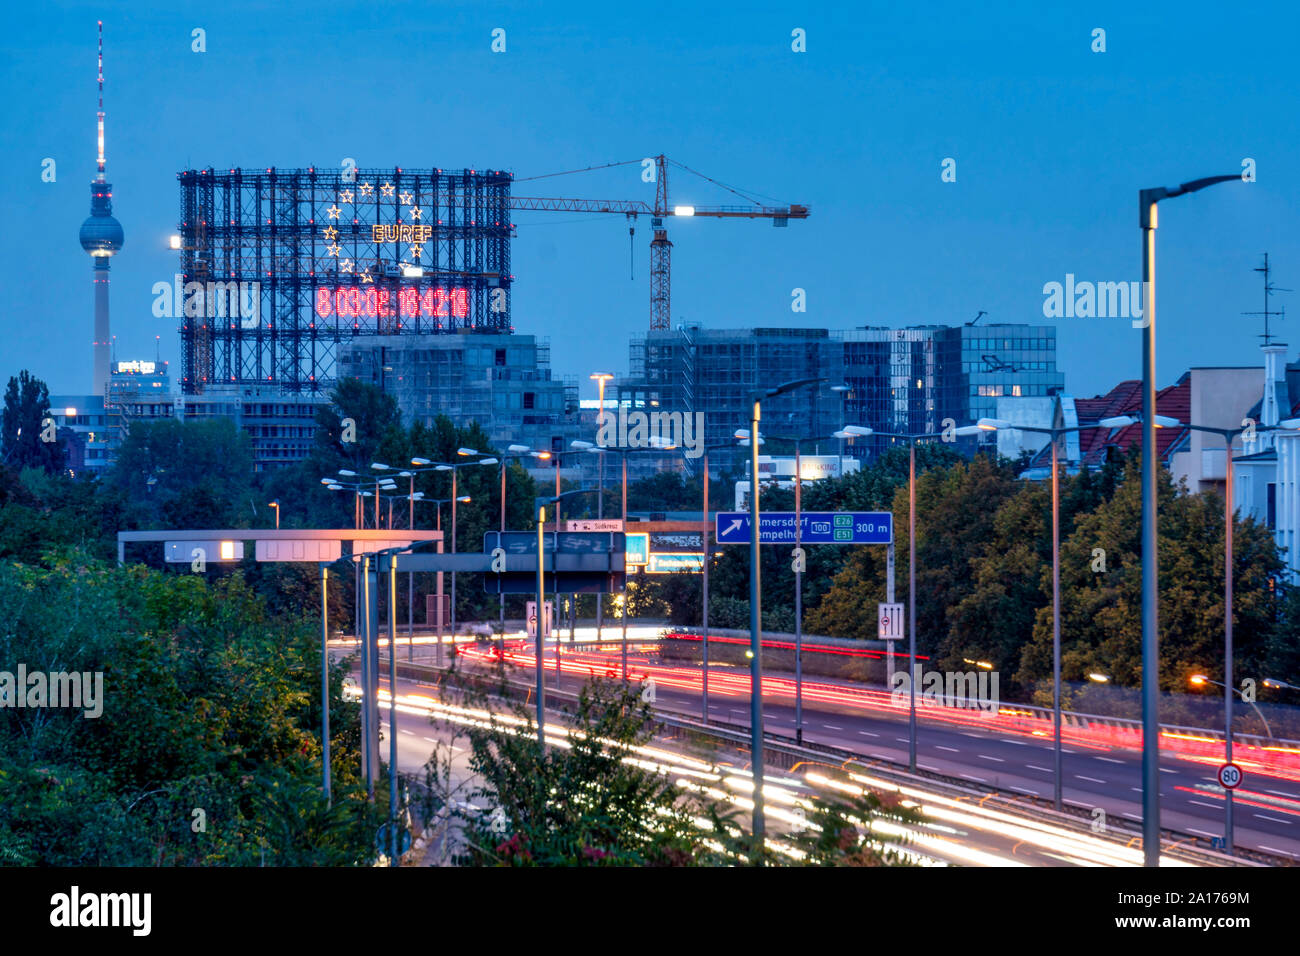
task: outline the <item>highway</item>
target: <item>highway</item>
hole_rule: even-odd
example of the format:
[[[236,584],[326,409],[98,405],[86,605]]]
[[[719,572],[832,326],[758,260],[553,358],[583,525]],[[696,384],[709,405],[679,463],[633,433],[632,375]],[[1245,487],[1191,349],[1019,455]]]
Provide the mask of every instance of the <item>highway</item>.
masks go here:
[[[963,722],[951,725],[931,720],[918,721],[918,768],[1033,797],[1052,799],[1054,775],[1052,739],[982,728],[962,712]],[[1082,744],[1072,740],[1063,745],[1064,800],[1089,811],[1099,807],[1110,821],[1141,819],[1141,752],[1128,748]],[[908,761],[907,714],[804,698],[804,742],[825,744],[904,767]],[[1300,861],[1300,780],[1249,773],[1235,797],[1235,844]],[[1200,762],[1161,752],[1161,826],[1208,839],[1223,835],[1224,795],[1215,778],[1217,762]],[[744,729],[749,726],[748,671],[734,667],[710,667],[710,717]],[[673,663],[672,671],[694,675],[689,688],[661,679],[656,682],[656,708],[694,717],[700,715],[699,667]],[[765,729],[794,738],[795,709],[781,702],[767,701],[764,707]],[[653,645],[641,643],[629,648],[629,672],[646,674],[662,664],[653,653],[642,653]],[[564,690],[577,691],[588,675],[565,672],[561,679]],[[577,655],[561,651],[567,667],[592,656],[590,651]],[[620,655],[607,647],[602,657],[616,673]],[[556,686],[554,656],[548,656],[547,685]],[[524,654],[518,667],[531,673],[531,656]],[[714,689],[724,683],[719,678],[733,678],[726,690],[712,697]],[[742,691],[733,679],[744,676]]]

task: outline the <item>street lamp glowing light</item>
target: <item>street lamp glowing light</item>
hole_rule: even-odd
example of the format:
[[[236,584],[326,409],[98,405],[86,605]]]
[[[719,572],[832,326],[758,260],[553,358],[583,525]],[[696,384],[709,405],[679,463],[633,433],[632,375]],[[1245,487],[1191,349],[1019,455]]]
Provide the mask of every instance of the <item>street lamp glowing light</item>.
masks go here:
[[[385,464],[376,462],[371,462],[370,469],[378,471],[389,470],[389,466]]]
[[[548,460],[552,457],[552,453],[548,451],[532,451],[528,453],[532,456],[539,459]]]
[[[412,465],[421,466],[427,465],[431,463],[430,459],[422,457],[414,457],[410,460]]]
[[[472,497],[467,495],[456,498],[458,502],[467,503],[472,501]]]
[[[958,427],[954,431],[954,435],[958,437],[967,437],[981,434],[986,430],[981,428],[977,425],[967,425]]]
[[[1011,428],[1012,424],[1009,420],[990,418],[985,417],[978,420],[976,427],[983,431],[995,431],[1001,429]]]
[[[1179,427],[1183,424],[1180,420],[1167,416],[1155,415],[1153,418],[1153,423],[1156,428],[1169,427]]]
[[[867,426],[851,425],[844,425],[843,430],[847,435],[857,437],[867,437],[874,433],[873,429]]]
[[[1200,686],[1208,682],[1208,678],[1206,676],[1197,674],[1198,675],[1191,675],[1189,679],[1191,684]]]
[[[1089,680],[1100,683],[1104,683],[1109,682],[1110,679],[1107,675],[1099,673],[1090,673],[1087,675]]]
[[[474,449],[466,447],[457,448],[457,455],[462,456],[471,457],[480,455],[482,453]]]
[[[329,485],[334,484],[334,479],[330,478],[321,478],[320,483],[324,485]]]

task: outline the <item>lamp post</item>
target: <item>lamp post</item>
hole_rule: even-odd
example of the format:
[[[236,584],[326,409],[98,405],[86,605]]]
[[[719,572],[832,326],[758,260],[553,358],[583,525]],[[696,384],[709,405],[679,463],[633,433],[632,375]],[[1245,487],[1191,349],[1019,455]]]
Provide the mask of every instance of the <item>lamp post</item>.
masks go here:
[[[803,387],[824,382],[819,378],[807,378],[788,382],[771,389],[756,391],[750,395],[751,410],[749,434],[758,438],[750,442],[751,479],[750,488],[751,564],[750,587],[751,699],[751,750],[754,785],[751,860],[756,865],[762,865],[765,849],[763,723],[761,665],[761,562],[760,541],[761,537],[758,451],[761,438],[759,428],[762,401]]]
[[[1178,186],[1142,189],[1139,193],[1139,226],[1142,233],[1142,277],[1145,300],[1143,318],[1136,324],[1143,329],[1142,352],[1142,407],[1143,429],[1142,452],[1142,694],[1143,750],[1142,768],[1144,864],[1158,867],[1160,852],[1158,702],[1159,690],[1157,540],[1157,450],[1155,434],[1155,376],[1156,293],[1154,261],[1158,202],[1224,182],[1241,179],[1239,173],[1189,181]]]
[[[452,507],[452,521],[451,525],[452,541],[452,554],[457,553],[457,504],[459,500],[457,478],[459,470],[465,467],[495,465],[499,460],[495,457],[485,457],[474,461],[453,463],[442,462],[436,463],[427,458],[416,457],[411,459],[411,464],[419,466],[433,466],[425,470],[451,472],[452,482],[452,494],[450,500]],[[457,575],[453,570],[451,577],[450,612],[451,638],[454,643],[456,634],[456,609]],[[470,448],[460,447],[457,451],[458,455],[468,457],[484,454]],[[442,660],[442,643],[439,639],[436,654],[436,665],[440,667]]]
[[[876,436],[906,441],[909,447],[909,597],[908,601],[909,683],[909,770],[915,774],[917,766],[916,682],[918,678],[916,660],[917,655],[916,640],[916,498],[915,494],[916,484],[915,450],[917,443],[924,440],[944,439],[943,433],[899,433],[878,431],[866,426],[845,425],[834,437],[849,438]],[[977,426],[969,425],[956,428],[954,433],[958,438],[978,434],[981,430]]]
[[[1062,435],[1097,427],[1111,429],[1126,427],[1136,423],[1136,419],[1129,416],[1117,416],[1086,425],[1055,428],[1017,425],[1002,419],[981,418],[975,428],[982,431],[1018,430],[1050,435],[1051,444],[1051,481],[1053,588],[1053,700],[1054,722],[1054,804],[1057,811],[1063,810],[1063,783],[1061,681],[1061,627],[1059,486],[1058,442]]]
[[[604,458],[606,453],[614,450],[621,458],[622,520],[625,534],[627,527],[627,500],[628,484],[627,455],[639,452],[661,452],[675,450],[677,446],[661,439],[661,436],[650,436],[650,448],[610,448],[579,440],[571,441],[571,447],[578,450],[601,455],[602,475]],[[625,586],[623,606],[621,617],[622,631],[621,667],[623,682],[628,681],[627,641],[627,621],[630,606]],[[603,477],[600,497],[603,501]],[[598,620],[598,642],[600,637]]]
[[[846,399],[847,395],[851,390],[851,386],[845,384],[831,386],[829,390],[839,393],[841,406],[839,421],[842,423],[846,421]],[[844,448],[844,436],[837,436],[839,441],[838,454],[838,467],[837,478],[842,479],[844,476],[843,470]]]
[[[703,450],[703,531],[702,538],[704,557],[702,569],[702,718],[706,724],[709,718],[708,663],[709,572],[712,556],[710,537],[712,530],[710,519],[709,500],[710,471],[709,454],[710,450],[735,449],[735,445],[730,442],[711,445],[706,445]]]
[[[1225,443],[1225,511],[1224,630],[1225,640],[1224,683],[1220,684],[1205,677],[1191,679],[1194,684],[1211,683],[1224,687],[1225,725],[1225,762],[1232,763],[1232,750],[1233,692],[1240,693],[1233,686],[1234,649],[1233,640],[1233,625],[1234,569],[1233,540],[1235,511],[1234,495],[1233,440],[1249,429],[1242,427],[1225,429],[1199,425],[1188,424],[1183,426],[1192,430],[1219,435]],[[1232,855],[1234,846],[1234,813],[1233,790],[1225,789],[1225,847],[1228,855]],[[1255,428],[1255,432],[1267,432],[1300,428],[1300,419],[1289,419],[1274,426],[1262,425]],[[1170,425],[1182,424],[1170,419]],[[1256,711],[1263,721],[1263,716],[1256,706]]]
[[[280,530],[280,503],[278,499],[275,499],[268,503],[268,507],[275,509],[276,525],[275,523],[276,530]]]
[[[597,382],[598,394],[597,436],[604,424],[605,412],[605,391],[606,383],[614,378],[613,373],[601,372],[591,373],[588,377]],[[599,464],[599,481],[600,495],[598,496],[597,517],[603,519],[603,504],[605,481],[605,460],[602,455]],[[602,635],[603,617],[603,592],[597,592],[596,599],[597,640],[599,644]]]
[[[537,702],[536,706],[539,746],[544,753],[544,633],[543,624],[545,616],[544,555],[544,529],[546,517],[546,505],[559,503],[562,498],[591,492],[587,490],[575,490],[548,498],[536,498],[537,524],[537,561],[536,634],[535,673]],[[556,562],[553,556],[553,569]],[[559,681],[557,673],[557,689]]]
[[[500,519],[499,532],[503,539],[506,527],[506,473],[508,460],[528,458],[548,459],[552,456],[550,452],[536,451],[525,445],[510,444],[500,456]],[[499,594],[500,616],[499,630],[503,641],[505,621],[505,591]]]
[[[796,744],[803,745],[802,699],[802,573],[800,566],[804,560],[803,554],[798,553],[795,562],[795,660],[796,680],[795,684]],[[801,443],[805,440],[820,440],[815,438],[768,435],[772,439],[793,442],[795,449],[795,551],[801,553],[801,489],[802,483],[801,458]],[[748,446],[750,442],[750,431],[741,428],[734,433],[742,446]],[[764,444],[764,436],[760,433],[758,437],[758,445]],[[842,447],[843,433],[837,433],[834,437],[838,437]]]

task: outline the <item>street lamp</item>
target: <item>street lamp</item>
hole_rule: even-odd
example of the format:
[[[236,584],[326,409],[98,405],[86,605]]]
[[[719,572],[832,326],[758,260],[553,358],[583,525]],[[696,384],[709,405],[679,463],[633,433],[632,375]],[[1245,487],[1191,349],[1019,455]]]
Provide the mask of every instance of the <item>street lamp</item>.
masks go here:
[[[1233,704],[1232,693],[1240,693],[1233,686],[1234,647],[1233,620],[1234,572],[1233,538],[1235,513],[1234,498],[1234,476],[1232,444],[1235,438],[1251,429],[1251,427],[1222,428],[1184,423],[1172,418],[1156,416],[1155,427],[1184,427],[1196,431],[1219,435],[1225,442],[1225,565],[1224,590],[1225,612],[1224,623],[1225,645],[1224,684],[1219,684],[1206,678],[1192,677],[1193,684],[1212,683],[1224,687],[1225,720],[1228,731],[1225,737],[1225,756],[1227,764],[1232,762],[1232,736]],[[1234,805],[1232,789],[1225,791],[1225,847],[1230,856],[1233,852]],[[1255,432],[1289,431],[1300,428],[1300,419],[1287,419],[1274,426],[1264,425],[1254,427]]]
[[[800,553],[795,562],[795,618],[796,722],[796,744],[803,745],[802,699],[802,673],[801,662],[802,640],[802,573],[800,566],[804,559]],[[801,465],[801,443],[806,440],[818,441],[817,437],[800,437],[767,435],[776,440],[792,442],[795,448],[795,551],[801,552],[801,488],[803,479]],[[746,429],[737,429],[734,434],[742,446],[749,446],[750,432]],[[840,463],[842,467],[842,445],[845,432],[837,432],[833,437],[838,437],[841,443]],[[757,440],[761,446],[764,442],[764,436],[760,432]],[[842,388],[836,385],[833,389]]]
[[[1061,435],[1098,427],[1110,429],[1126,427],[1137,422],[1132,416],[1115,416],[1090,424],[1058,428],[1017,425],[1003,419],[981,418],[976,427],[982,431],[1018,430],[1050,435],[1051,442],[1051,467],[1053,586],[1053,700],[1054,722],[1054,805],[1058,812],[1062,810],[1063,790],[1061,682],[1061,633],[1059,485],[1058,445]]]
[[[650,448],[610,448],[579,440],[570,442],[572,449],[601,455],[602,484],[599,497],[603,501],[603,465],[606,454],[610,451],[618,453],[621,461],[622,483],[622,520],[625,534],[627,527],[627,504],[628,482],[627,455],[639,452],[662,452],[675,450],[677,446],[655,434],[649,438]],[[622,629],[622,679],[626,683],[628,676],[627,653],[627,620],[630,607],[625,586],[621,619]],[[600,637],[600,619],[598,614],[598,641]]]
[[[445,472],[450,470],[452,479],[452,494],[450,500],[452,508],[452,554],[457,553],[457,505],[459,498],[457,491],[457,481],[458,471],[462,468],[479,465],[485,466],[498,464],[498,458],[494,457],[483,458],[473,461],[454,463],[436,462],[424,457],[413,457],[410,463],[424,470]],[[450,617],[452,641],[455,642],[456,626],[456,609],[457,575],[453,570],[451,574]],[[473,449],[463,447],[457,449],[457,454],[463,456],[474,456],[483,454]],[[442,649],[440,640],[437,647],[436,664],[441,665]],[[439,616],[441,620],[441,608]]]
[[[808,378],[787,382],[770,389],[755,391],[750,396],[751,409],[749,434],[756,439],[749,442],[751,463],[750,513],[751,535],[750,625],[751,665],[751,751],[754,786],[751,860],[761,866],[765,850],[763,724],[761,666],[761,551],[760,497],[758,451],[762,438],[759,429],[762,401],[806,386],[826,381],[820,378]]]
[[[1143,329],[1142,358],[1142,410],[1143,428],[1142,451],[1142,711],[1143,733],[1142,787],[1143,797],[1143,848],[1145,866],[1159,866],[1160,844],[1159,801],[1159,728],[1158,724],[1159,660],[1158,653],[1157,502],[1156,479],[1157,472],[1155,369],[1156,291],[1154,272],[1155,232],[1158,225],[1157,205],[1161,200],[1197,191],[1216,184],[1241,179],[1240,173],[1188,181],[1176,187],[1143,188],[1139,193],[1139,226],[1142,232],[1142,280],[1145,299],[1143,316],[1139,326]]]
[[[1221,682],[1212,679],[1205,675],[1196,674],[1190,676],[1189,682],[1196,686],[1202,686],[1206,684],[1211,684],[1223,688],[1226,696],[1229,692],[1239,695],[1243,702],[1251,704],[1264,727],[1268,737],[1272,737],[1271,729],[1266,719],[1254,701],[1247,699],[1243,691]],[[1227,842],[1227,849],[1230,855],[1232,851],[1231,831],[1229,832]],[[1225,726],[1227,733],[1231,737],[1231,723]],[[1226,762],[1231,762],[1230,751]],[[1231,817],[1229,817],[1229,826],[1231,826]]]
[[[614,378],[613,373],[601,372],[596,372],[589,375],[590,379],[597,382],[598,392],[597,436],[599,436],[604,423],[605,411],[605,393],[606,383]],[[600,493],[598,497],[597,518],[603,518],[603,504],[605,481],[605,460],[602,455],[599,464],[599,483]],[[597,637],[599,642],[601,636],[603,620],[603,592],[597,592],[596,600]]]
[[[944,439],[944,433],[905,433],[881,432],[865,426],[846,425],[834,436],[840,438],[868,437],[872,435],[906,441],[909,447],[909,571],[908,630],[909,652],[909,768],[912,773],[916,773],[917,761],[916,683],[918,678],[916,660],[916,513],[916,481],[915,452],[917,443],[923,440]],[[956,428],[953,433],[960,438],[975,435],[982,431],[978,426],[970,425]]]
[[[709,569],[712,557],[710,538],[712,529],[709,511],[709,493],[710,477],[709,454],[710,450],[732,449],[736,446],[731,443],[712,444],[703,447],[703,531],[702,538],[704,557],[702,569],[703,588],[702,617],[702,717],[704,722],[708,723],[708,625],[709,603]]]
[[[841,408],[839,421],[843,423],[846,419],[846,414],[845,403],[847,395],[851,390],[851,386],[845,384],[830,386],[831,391],[839,393],[841,402]],[[837,478],[843,479],[844,438],[839,436],[839,440],[838,459],[839,457]]]
[[[278,499],[275,499],[268,503],[268,507],[275,509],[276,523],[276,530],[279,530],[280,526],[280,503]]]
[[[521,459],[531,457],[541,459],[548,459],[552,456],[550,452],[536,451],[525,445],[515,444],[509,444],[505,452],[500,454],[500,521],[499,530],[502,541],[505,532],[506,522],[506,478],[507,464],[510,459]],[[503,589],[499,595],[500,620],[499,629],[503,642],[505,621],[505,593]]]

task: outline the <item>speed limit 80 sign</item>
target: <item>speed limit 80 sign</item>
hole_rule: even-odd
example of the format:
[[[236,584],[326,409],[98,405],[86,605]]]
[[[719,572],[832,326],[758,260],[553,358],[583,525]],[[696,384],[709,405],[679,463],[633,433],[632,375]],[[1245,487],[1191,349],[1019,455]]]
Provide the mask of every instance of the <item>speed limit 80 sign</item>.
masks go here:
[[[1218,773],[1218,778],[1219,782],[1225,789],[1230,790],[1235,789],[1242,781],[1244,775],[1241,769],[1238,765],[1231,763],[1226,763],[1219,768]]]

